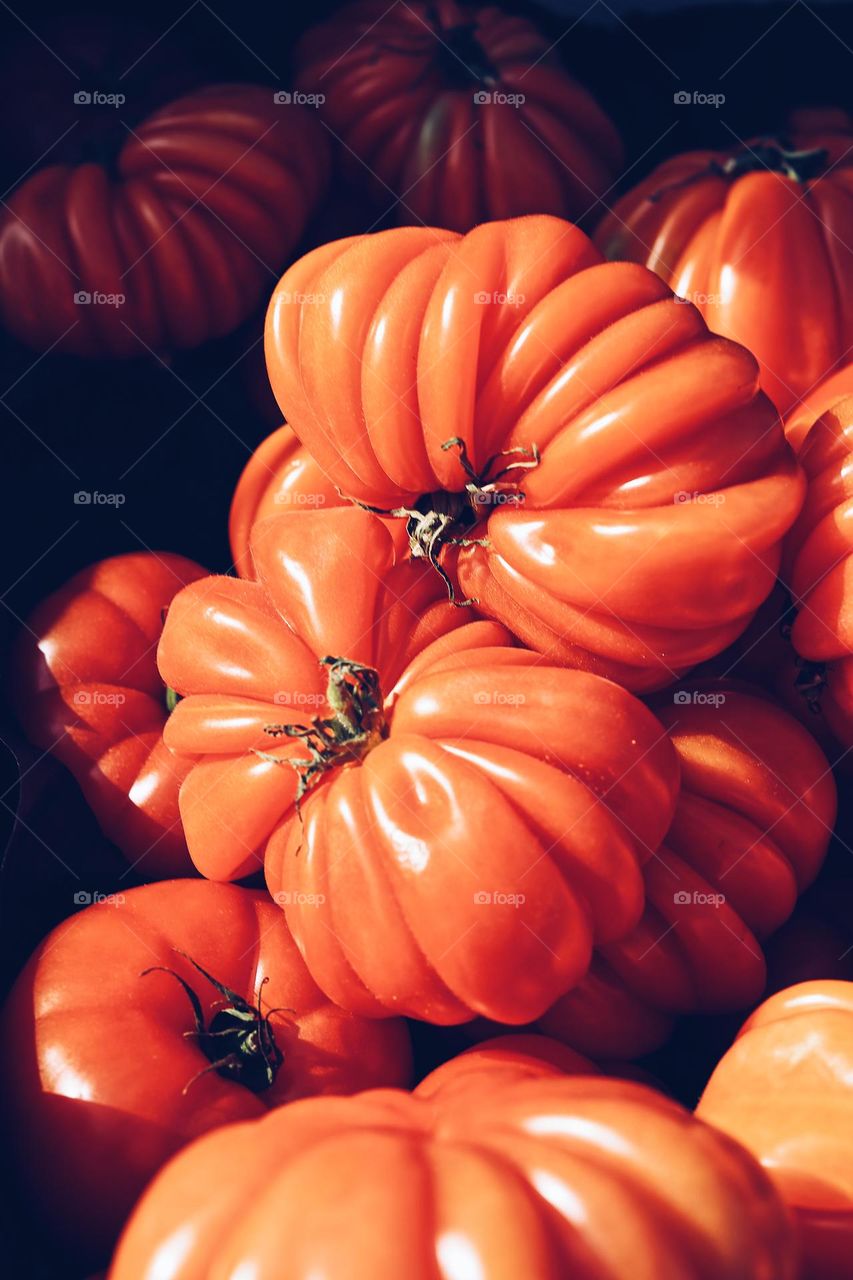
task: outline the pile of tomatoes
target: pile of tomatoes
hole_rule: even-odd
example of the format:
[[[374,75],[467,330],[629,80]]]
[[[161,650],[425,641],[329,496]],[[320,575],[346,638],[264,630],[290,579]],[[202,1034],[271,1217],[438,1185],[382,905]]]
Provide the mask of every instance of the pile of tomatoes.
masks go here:
[[[25,738],[67,768],[134,887],[78,904],[29,957],[4,1005],[1,1095],[22,1196],[77,1275],[108,1266],[111,1280],[611,1280],[849,1280],[853,1273],[853,1002],[843,918],[844,789],[853,742],[853,363],[853,123],[842,111],[800,111],[782,132],[733,150],[676,155],[601,212],[624,161],[616,128],[528,22],[488,7],[356,0],[302,40],[293,93],[215,85],[162,106],[125,144],[115,167],[48,165],[22,181],[0,222],[0,318],[25,343],[103,359],[198,345],[239,325],[265,290],[264,269],[284,270],[266,309],[265,366],[282,422],[253,454],[235,486],[228,522],[233,564],[219,575],[173,551],[115,555],[80,571],[29,616],[11,652],[9,698]],[[738,1032],[689,1108],[671,1098],[653,1066],[682,1025],[722,1025]],[[397,224],[293,251],[338,169]],[[78,309],[79,290],[125,297],[126,310]],[[786,260],[784,303],[774,295],[777,260]]]

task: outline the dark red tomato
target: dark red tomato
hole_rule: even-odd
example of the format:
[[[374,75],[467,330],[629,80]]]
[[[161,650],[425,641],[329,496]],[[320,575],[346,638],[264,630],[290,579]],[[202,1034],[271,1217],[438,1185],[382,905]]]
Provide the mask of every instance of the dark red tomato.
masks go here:
[[[323,511],[281,515],[254,523],[250,541],[257,581],[215,577],[189,585],[172,603],[158,651],[162,677],[184,696],[167,724],[166,743],[197,760],[180,789],[181,815],[191,854],[201,873],[218,880],[236,879],[262,867],[318,984],[340,1005],[374,1017],[400,1011],[438,1023],[458,1023],[478,1013],[516,1024],[537,1016],[586,972],[593,942],[620,938],[636,923],[642,908],[641,865],[657,847],[670,821],[678,784],[676,755],[660,724],[642,703],[616,684],[512,646],[507,630],[452,606],[432,568],[398,553],[383,522],[352,505]]]
[[[54,930],[34,954],[13,989],[3,1014],[2,1102],[18,1175],[25,1181],[47,1230],[94,1261],[106,1256],[137,1196],[163,1163],[190,1139],[231,1121],[254,1118],[284,1102],[313,1095],[349,1093],[377,1085],[406,1085],[410,1066],[408,1034],[402,1021],[369,1021],[347,1014],[326,999],[310,978],[278,908],[265,893],[189,879],[144,886],[89,907]]]
[[[761,137],[728,152],[694,151],[671,158],[615,203],[596,231],[596,242],[609,259],[625,259],[652,267],[681,297],[695,302],[711,330],[746,346],[761,364],[761,385],[784,415],[848,358],[853,338],[853,258],[845,242],[853,217],[853,133],[848,119],[845,133],[836,114],[804,113],[793,120],[789,138]]]
[[[33,611],[17,640],[10,667],[9,696],[26,734],[33,743],[58,758],[75,776],[104,833],[120,848],[138,876],[149,880],[191,871],[178,810],[178,791],[191,762],[178,757],[163,744],[163,732],[170,710],[170,694],[157,672],[156,651],[166,609],[177,591],[206,574],[200,566],[178,555],[135,553],[108,559],[80,572]]]
[[[657,275],[633,263],[606,263],[579,229],[554,217],[535,216],[481,225],[464,237],[428,228],[403,228],[324,245],[293,264],[273,294],[267,318],[266,349],[270,380],[285,419],[341,494],[397,519],[407,530],[413,555],[445,567],[458,591],[550,660],[603,675],[635,691],[663,687],[735,640],[776,581],[782,538],[802,505],[805,485],[769,400],[758,391],[758,367],[746,349],[710,334],[696,308],[678,302]]]
[[[313,113],[293,103],[276,103],[272,89],[251,85],[217,85],[200,90],[170,103],[127,134],[112,169],[97,163],[48,166],[25,179],[10,198],[0,219],[0,318],[14,335],[38,349],[58,349],[85,356],[142,356],[147,352],[191,347],[232,330],[247,317],[267,290],[299,237],[327,181],[328,159],[325,132]]]
[[[398,220],[467,231],[480,222],[537,211],[577,219],[598,207],[599,198],[612,184],[622,163],[622,146],[615,128],[591,95],[565,72],[555,54],[556,45],[522,17],[509,15],[497,7],[424,0],[389,5],[380,0],[364,0],[344,7],[305,36],[295,52],[299,89],[320,96],[319,110],[342,145],[342,155],[357,181],[370,183],[379,202],[397,206]]]

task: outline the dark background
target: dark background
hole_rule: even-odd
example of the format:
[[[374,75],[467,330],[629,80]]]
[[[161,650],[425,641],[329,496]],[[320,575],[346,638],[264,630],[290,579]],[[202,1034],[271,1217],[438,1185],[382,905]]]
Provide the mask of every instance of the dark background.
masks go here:
[[[102,363],[31,352],[0,333],[0,426],[3,448],[0,656],[28,610],[78,569],[110,554],[145,549],[178,551],[219,572],[230,569],[226,516],[233,486],[252,449],[279,420],[265,384],[260,343],[263,309],[239,331],[196,352]],[[523,3],[503,6],[527,13],[552,35],[568,69],[592,90],[623,133],[628,160],[621,186],[630,186],[668,154],[695,147],[730,148],[745,138],[781,127],[790,109],[806,105],[853,106],[853,7],[849,4],[722,4],[668,8],[657,0],[641,9],[619,1],[569,4],[555,2],[547,9]],[[0,194],[7,195],[33,166],[99,156],[108,162],[132,126],[179,93],[205,83],[242,79],[288,88],[294,38],[339,5],[142,2],[88,8],[31,0],[0,7]],[[0,710],[0,815],[0,848],[9,846],[0,881],[0,958],[8,976],[47,929],[68,909],[69,880],[63,865],[87,860],[89,882],[108,892],[116,866],[73,784],[58,766],[29,752]],[[671,1046],[649,1064],[669,1088],[690,1105],[740,1018],[685,1020]],[[374,225],[378,213],[350,191],[334,185],[325,208],[309,229],[302,248]],[[74,1274],[61,1260],[36,1259],[26,1242],[27,1224],[13,1208],[20,1258],[10,1275],[59,1278]],[[85,86],[127,94],[121,110],[89,108],[82,123],[73,106],[73,91]],[[847,846],[838,849],[816,900],[835,899],[840,946],[850,929],[831,877],[847,869]],[[454,1046],[453,1035],[422,1032],[416,1037],[422,1066]],[[124,494],[123,506],[75,506],[73,496],[80,489]],[[725,104],[677,106],[672,96],[680,90],[725,94]]]

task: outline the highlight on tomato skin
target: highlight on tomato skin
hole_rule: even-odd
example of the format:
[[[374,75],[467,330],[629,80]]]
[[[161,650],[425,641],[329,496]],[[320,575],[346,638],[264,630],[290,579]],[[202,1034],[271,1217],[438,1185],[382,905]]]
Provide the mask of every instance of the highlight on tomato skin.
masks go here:
[[[562,68],[552,41],[521,16],[507,14],[495,6],[424,0],[389,6],[380,0],[360,0],[345,6],[303,36],[294,52],[298,89],[316,97],[318,110],[339,142],[339,160],[354,185],[369,186],[380,209],[392,206],[397,222],[436,225],[464,232],[485,221],[539,212],[580,219],[591,214],[617,178],[624,156],[617,130],[593,97]]]
[[[17,980],[1,1014],[4,1040],[15,1049],[3,1056],[1,1097],[7,1138],[18,1175],[34,1209],[69,1255],[96,1263],[107,1258],[134,1203],[150,1178],[179,1148],[208,1130],[310,1095],[349,1093],[376,1086],[407,1086],[411,1068],[410,1037],[402,1020],[368,1021],[342,1011],[324,997],[310,977],[278,907],[265,892],[195,880],[171,880],[109,896],[66,920],[42,942]]]
[[[403,228],[326,244],[303,257],[282,277],[269,305],[265,342],[269,376],[280,408],[299,441],[341,495],[405,526],[412,555],[444,570],[455,598],[476,601],[480,610],[507,625],[522,643],[554,660],[604,676],[638,692],[661,688],[734,642],[772,588],[779,568],[782,540],[802,505],[805,486],[771,403],[758,389],[758,367],[747,350],[709,333],[696,308],[677,300],[657,276],[634,263],[607,263],[579,229],[554,217],[533,216],[482,225],[463,237],[427,227]]]
[[[804,1274],[812,1280],[847,1280],[853,1248],[853,1099],[849,1085],[853,1063],[853,982],[817,980],[801,983],[772,995],[746,1020],[735,1041],[714,1070],[695,1112],[700,1118],[735,1137],[761,1161],[793,1216],[802,1248]]]
[[[234,880],[262,868],[318,985],[341,1006],[374,1018],[402,1012],[442,1024],[464,1021],[477,1013],[515,1024],[535,1018],[585,973],[593,944],[619,938],[635,924],[642,910],[641,865],[651,857],[669,824],[678,784],[677,757],[661,725],[639,701],[617,685],[585,672],[562,669],[513,644],[505,628],[453,606],[432,567],[398,556],[393,537],[379,518],[350,505],[327,510],[279,515],[254,524],[250,540],[256,580],[209,578],[179,592],[169,611],[157,656],[161,675],[182,696],[166,727],[166,744],[196,761],[181,788],[180,809],[190,853],[202,874],[217,880]]]
[[[790,414],[815,387],[848,360],[853,336],[850,302],[853,285],[853,265],[837,231],[848,224],[853,181],[853,120],[844,113],[798,112],[779,134],[759,137],[725,151],[692,151],[667,159],[604,214],[595,232],[595,241],[608,259],[642,262],[658,273],[680,297],[695,302],[712,331],[746,345],[761,365],[761,385],[783,416]]]
[[[377,1089],[352,1098],[309,1100],[272,1112],[265,1119],[226,1127],[187,1148],[151,1183],[131,1218],[112,1261],[111,1280],[139,1280],[153,1274],[154,1259],[170,1280],[187,1280],[220,1264],[263,1280],[322,1275],[327,1280],[380,1279],[437,1274],[475,1274],[499,1280],[522,1276],[629,1276],[651,1280],[667,1275],[684,1280],[793,1280],[797,1274],[794,1242],[785,1210],[768,1176],[742,1146],[645,1085],[588,1074],[564,1074],[552,1063],[512,1053],[509,1060],[460,1058],[443,1066],[411,1093]]]
[[[35,608],[16,638],[9,665],[8,696],[28,740],[58,758],[74,776],[106,837],[115,843],[139,876],[151,880],[192,873],[178,809],[178,791],[192,763],[167,749],[162,734],[171,709],[170,692],[157,673],[156,648],[166,610],[178,589],[205,576],[208,570],[182,556],[168,553],[140,552],[111,557],[82,570]]]

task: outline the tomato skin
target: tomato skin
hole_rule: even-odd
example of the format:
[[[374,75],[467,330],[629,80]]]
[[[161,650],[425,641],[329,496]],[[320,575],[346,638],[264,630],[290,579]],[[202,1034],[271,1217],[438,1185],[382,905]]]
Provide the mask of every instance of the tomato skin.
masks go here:
[[[191,855],[202,874],[217,880],[236,879],[261,866],[317,983],[341,1006],[376,1018],[404,1012],[439,1023],[461,1022],[479,1013],[517,1024],[536,1016],[585,972],[593,940],[617,939],[635,923],[642,909],[640,864],[658,845],[672,813],[679,778],[674,751],[653,715],[624,689],[587,673],[554,667],[538,655],[513,647],[505,628],[451,606],[434,571],[397,553],[393,536],[377,517],[350,506],[282,515],[255,523],[249,540],[258,581],[213,578],[191,585],[174,599],[159,646],[160,674],[183,695],[166,728],[167,743],[197,760],[181,788],[180,809]],[[295,808],[299,771],[287,761],[306,761],[307,745],[284,732],[334,715],[321,658],[360,662],[377,671],[384,724],[362,755],[334,758]]]
[[[796,1265],[787,1218],[767,1176],[739,1145],[644,1085],[587,1075],[562,1076],[551,1064],[530,1059],[472,1061],[465,1055],[429,1076],[411,1095],[383,1089],[348,1099],[312,1100],[272,1113],[260,1123],[231,1126],[184,1151],[148,1189],[124,1233],[113,1262],[109,1280],[142,1280],[156,1257],[164,1280],[189,1280],[221,1265],[224,1274],[250,1273],[258,1280],[350,1280],[471,1274],[490,1280],[631,1277],[652,1280],[793,1280]]]
[[[266,350],[271,386],[293,431],[344,496],[387,512],[454,496],[475,524],[462,532],[474,544],[459,551],[448,544],[443,562],[464,595],[509,627],[526,646],[639,691],[660,688],[734,641],[776,581],[782,539],[802,504],[805,486],[769,401],[757,391],[757,366],[745,349],[709,335],[696,308],[678,303],[656,275],[632,263],[604,263],[582,231],[556,218],[535,216],[482,225],[463,237],[426,227],[404,228],[324,245],[292,266],[275,290],[267,316]],[[491,482],[500,466],[523,460],[517,449],[526,450],[526,469],[507,473],[497,490]],[[466,470],[456,440],[464,443],[471,467]],[[471,471],[481,478],[471,497]]]
[[[407,1084],[410,1063],[408,1034],[402,1021],[366,1022],[330,1005],[310,978],[277,907],[261,892],[191,880],[176,880],[129,890],[115,902],[101,902],[68,919],[48,936],[19,977],[3,1012],[4,1033],[17,1050],[4,1055],[3,1099],[16,1151],[16,1164],[52,1229],[81,1253],[94,1259],[107,1254],[139,1192],[162,1164],[191,1138],[227,1122],[259,1116],[268,1108],[313,1094],[354,1092],[369,1086]],[[282,1009],[270,1019],[284,1061],[271,1088],[256,1094],[242,1084],[210,1071],[182,1090],[210,1061],[187,1034],[194,1027],[190,1001],[171,974],[142,972],[158,964],[178,972],[196,991],[209,1021],[220,995],[180,952],[255,1005],[260,981],[269,976],[262,993],[263,1010]]]
[[[798,453],[806,435],[817,419],[823,415],[842,399],[853,394],[853,362],[844,366],[820,382],[805,395],[785,419],[784,427],[790,444]]]
[[[375,198],[385,206],[397,203],[397,220],[467,230],[481,222],[535,211],[579,219],[597,205],[597,198],[610,187],[622,164],[622,146],[615,128],[591,95],[567,74],[550,51],[551,42],[521,17],[508,15],[489,5],[474,8],[445,1],[437,6],[421,0],[389,9],[378,0],[364,0],[345,6],[302,38],[295,52],[298,87],[305,92],[323,94],[318,110],[342,144],[342,161],[361,185],[370,174]],[[519,94],[521,103],[504,99]]]
[[[811,1280],[844,1280],[848,1276],[853,1239],[853,1100],[850,1088],[853,1018],[853,982],[822,980],[801,983],[770,996],[745,1022],[734,1043],[716,1067],[697,1107],[696,1115],[738,1138],[764,1165],[796,1219],[803,1243],[803,1273]]]
[[[853,338],[853,267],[846,252],[838,253],[840,228],[848,226],[853,212],[853,166],[850,155],[850,120],[845,139],[837,130],[838,121],[802,116],[793,122],[791,148],[804,151],[826,149],[825,162],[798,180],[757,159],[753,171],[725,173],[724,168],[768,144],[766,139],[753,140],[738,153],[695,151],[668,159],[604,215],[595,233],[596,242],[609,259],[625,259],[651,266],[680,296],[695,300],[711,330],[745,345],[760,362],[762,387],[785,416],[846,358]]]
[[[154,880],[192,871],[180,822],[177,793],[191,763],[167,749],[161,736],[168,717],[165,688],[156,668],[156,649],[165,610],[180,587],[205,576],[206,569],[183,557],[168,553],[133,553],[106,559],[80,572],[38,606],[17,638],[10,666],[9,698],[29,741],[54,755],[72,772],[106,836],[115,843],[140,876]]]
[[[233,329],[250,314],[266,287],[267,274],[284,262],[326,186],[329,160],[327,139],[313,112],[291,103],[285,110],[274,102],[272,90],[253,85],[215,85],[193,92],[161,108],[128,135],[115,161],[116,179],[101,164],[51,165],[25,179],[11,197],[0,221],[0,319],[16,337],[37,349],[54,348],[87,357],[135,357],[154,351],[193,347]],[[89,306],[78,303],[77,294],[89,294]]]

